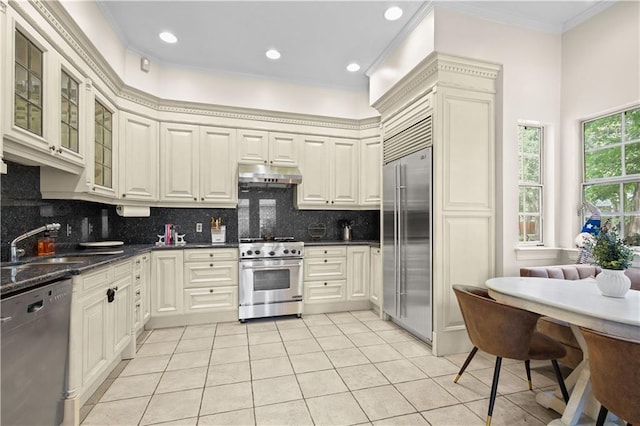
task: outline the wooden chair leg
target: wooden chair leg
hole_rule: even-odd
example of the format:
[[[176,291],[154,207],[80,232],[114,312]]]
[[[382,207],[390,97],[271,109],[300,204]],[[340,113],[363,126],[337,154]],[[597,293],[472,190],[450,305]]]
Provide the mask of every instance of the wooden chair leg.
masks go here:
[[[532,387],[532,383],[530,365],[530,360],[525,360],[525,367],[528,381],[529,389],[529,390],[533,390]]]
[[[478,350],[478,348],[474,346],[462,366],[459,372],[456,376],[453,383],[457,383],[457,382],[471,361],[474,357]]]
[[[496,361],[495,366],[491,391],[487,418],[486,421],[486,426],[490,426],[493,411],[496,397],[499,378],[500,369],[501,367],[502,357],[496,357]]]
[[[569,400],[569,396],[564,380],[560,371],[560,369],[557,360],[552,360],[552,363],[557,379],[559,385],[562,393],[565,404],[568,404]]]
[[[602,404],[597,418],[596,425],[597,426],[603,426],[606,419],[608,413],[608,409],[603,405]]]

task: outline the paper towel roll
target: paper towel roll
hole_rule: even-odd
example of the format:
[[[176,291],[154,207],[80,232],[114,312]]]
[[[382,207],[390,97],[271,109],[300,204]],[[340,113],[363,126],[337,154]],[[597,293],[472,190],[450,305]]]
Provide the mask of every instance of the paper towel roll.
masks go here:
[[[150,207],[146,206],[138,206],[116,205],[116,211],[119,216],[126,217],[150,217]]]

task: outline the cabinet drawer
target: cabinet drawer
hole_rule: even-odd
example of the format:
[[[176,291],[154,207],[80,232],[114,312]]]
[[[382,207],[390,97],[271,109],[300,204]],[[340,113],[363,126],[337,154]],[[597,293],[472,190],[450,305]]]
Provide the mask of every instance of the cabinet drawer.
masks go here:
[[[96,271],[86,274],[82,274],[82,292],[102,287],[106,287],[113,281],[112,276],[113,271],[111,267],[105,267]]]
[[[315,246],[313,247],[305,247],[305,258],[331,257],[345,257],[347,252],[346,246]]]
[[[210,260],[220,261],[237,260],[238,258],[238,250],[234,248],[223,249],[223,248],[217,249],[190,249],[184,250],[184,262],[202,262]]]
[[[315,259],[315,258],[304,260],[304,281],[323,280],[327,280],[346,279],[346,259],[343,257],[333,257]]]
[[[184,290],[185,308],[185,312],[195,312],[207,310],[215,311],[238,310],[238,291],[237,286],[231,286],[229,287],[201,288]]]
[[[304,303],[321,303],[346,300],[345,293],[346,281],[342,280],[334,280],[332,281],[313,281],[304,283]]]
[[[184,266],[184,288],[198,288],[216,286],[230,286],[237,285],[238,279],[238,262],[234,261],[226,262],[200,262],[186,263]]]
[[[118,279],[124,276],[129,275],[132,273],[132,260],[128,260],[123,262],[113,265],[114,277],[114,279]]]

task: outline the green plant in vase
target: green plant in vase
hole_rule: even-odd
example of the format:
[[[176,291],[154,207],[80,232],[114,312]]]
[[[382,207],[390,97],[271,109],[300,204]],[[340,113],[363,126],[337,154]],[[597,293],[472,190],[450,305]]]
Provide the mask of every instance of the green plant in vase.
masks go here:
[[[618,234],[614,229],[609,229],[605,226],[601,230],[597,237],[591,252],[593,261],[602,268],[602,272],[596,276],[596,280],[598,287],[603,295],[611,297],[625,297],[630,287],[630,279],[625,275],[624,271],[630,266],[634,256],[634,252],[620,239]]]

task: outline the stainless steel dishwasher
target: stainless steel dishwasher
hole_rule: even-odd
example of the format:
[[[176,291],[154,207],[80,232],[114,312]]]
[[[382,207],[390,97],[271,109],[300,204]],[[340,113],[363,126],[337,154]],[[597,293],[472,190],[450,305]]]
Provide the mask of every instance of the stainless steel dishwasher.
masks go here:
[[[65,279],[3,299],[0,303],[1,341],[1,420],[3,426],[26,425],[32,426],[47,425],[60,425],[63,419],[63,402],[65,398],[69,342],[69,330],[71,299],[71,280]]]

